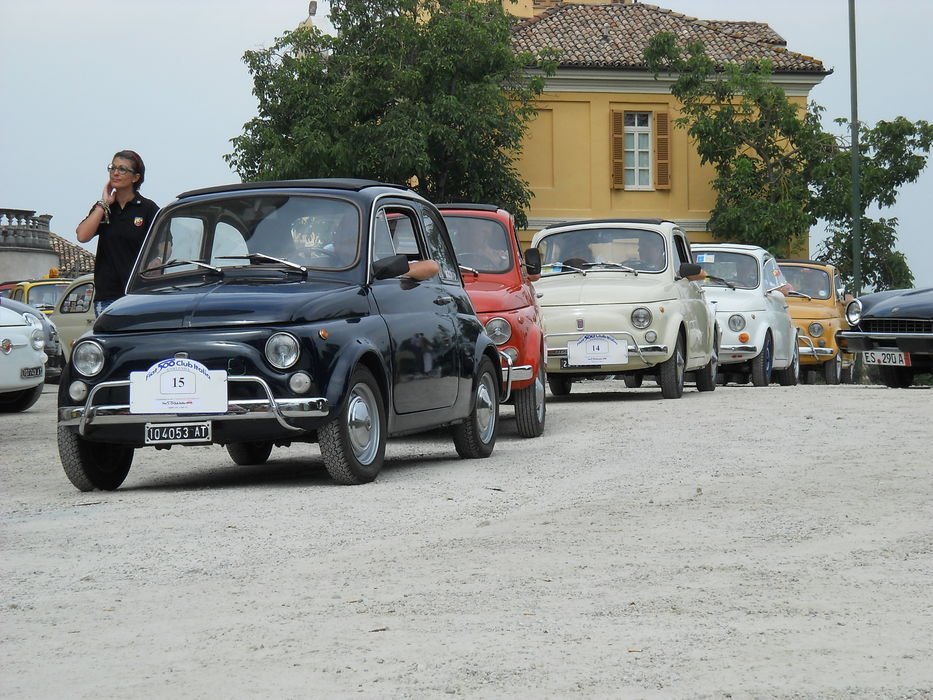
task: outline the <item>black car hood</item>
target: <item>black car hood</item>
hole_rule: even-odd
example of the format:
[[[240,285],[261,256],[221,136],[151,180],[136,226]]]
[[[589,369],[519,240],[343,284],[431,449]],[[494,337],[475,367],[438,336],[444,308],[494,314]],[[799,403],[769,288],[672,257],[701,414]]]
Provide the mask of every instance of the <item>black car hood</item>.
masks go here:
[[[886,291],[860,298],[863,306],[863,317],[933,319],[933,287],[915,289]]]
[[[209,286],[147,294],[130,294],[114,302],[97,320],[94,326],[94,333],[165,330],[231,326],[274,325],[325,320],[368,313],[368,300],[358,285],[337,281],[317,281],[274,284],[217,284]]]

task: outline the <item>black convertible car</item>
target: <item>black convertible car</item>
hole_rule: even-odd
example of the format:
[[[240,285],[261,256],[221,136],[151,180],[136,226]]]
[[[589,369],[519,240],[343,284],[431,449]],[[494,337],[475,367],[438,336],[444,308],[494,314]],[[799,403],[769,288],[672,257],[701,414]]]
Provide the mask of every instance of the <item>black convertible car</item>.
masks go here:
[[[59,385],[58,440],[63,469],[78,490],[115,489],[125,480],[137,448],[168,449],[177,445],[223,444],[236,464],[264,464],[274,447],[316,441],[330,476],[341,485],[373,481],[382,467],[387,437],[449,426],[458,455],[468,458],[491,455],[497,435],[501,373],[498,353],[481,325],[465,292],[443,220],[434,206],[407,188],[360,180],[310,180],[238,184],[186,192],[160,211],[142,247],[124,297],[109,307],[75,346]],[[408,273],[417,259],[436,260],[440,271],[421,282]],[[417,253],[396,254],[395,233],[417,240]]]
[[[878,365],[882,381],[888,386],[894,388],[909,387],[913,382],[915,373],[933,372],[933,288],[890,290],[862,296],[846,305],[846,317],[852,329],[838,333],[840,344],[845,351],[862,353],[865,364]]]

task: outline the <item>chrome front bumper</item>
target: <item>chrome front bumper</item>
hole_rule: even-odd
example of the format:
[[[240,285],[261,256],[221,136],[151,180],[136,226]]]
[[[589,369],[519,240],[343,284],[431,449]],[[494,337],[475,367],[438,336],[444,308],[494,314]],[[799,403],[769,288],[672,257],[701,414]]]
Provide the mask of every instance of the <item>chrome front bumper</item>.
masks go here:
[[[816,347],[810,337],[798,336],[798,352],[801,357],[831,357],[835,352],[834,348],[820,347]]]
[[[500,351],[500,361],[506,365],[501,368],[504,388],[503,394],[500,398],[500,402],[508,401],[511,395],[513,382],[527,380],[533,378],[533,369],[531,365],[512,365],[512,359],[505,353]]]
[[[275,398],[267,382],[260,377],[250,376],[227,376],[227,382],[259,383],[267,397],[260,399],[229,400],[226,413],[151,414],[131,413],[129,404],[95,405],[94,398],[100,390],[108,388],[130,387],[129,380],[103,382],[93,387],[84,405],[58,408],[59,425],[72,426],[77,424],[79,434],[84,436],[88,425],[113,425],[120,424],[135,425],[147,422],[174,423],[189,422],[196,417],[218,421],[274,419],[285,429],[298,432],[305,429],[289,423],[289,419],[327,416],[329,412],[328,399],[320,397],[294,398]]]
[[[628,331],[605,331],[597,334],[623,338],[626,339],[629,357],[636,356],[644,363],[649,366],[656,364],[658,360],[666,359],[670,355],[669,345],[638,345],[634,335]],[[548,359],[568,357],[566,347],[551,348],[549,341],[555,338],[576,338],[595,334],[591,331],[582,331],[580,332],[570,332],[546,334],[545,339],[548,346],[547,353]]]

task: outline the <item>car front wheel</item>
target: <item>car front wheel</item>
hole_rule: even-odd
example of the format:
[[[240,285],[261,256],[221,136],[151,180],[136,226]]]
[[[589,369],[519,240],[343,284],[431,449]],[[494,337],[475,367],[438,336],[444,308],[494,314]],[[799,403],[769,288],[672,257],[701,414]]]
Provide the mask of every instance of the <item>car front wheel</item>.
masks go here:
[[[834,357],[823,365],[825,384],[835,385],[840,383],[842,378],[842,371],[841,362],[838,352]]]
[[[889,366],[880,366],[879,369],[882,381],[888,388],[907,388],[911,386],[913,382],[913,372],[909,367]]]
[[[800,371],[799,354],[799,347],[795,337],[791,363],[784,369],[778,371],[777,376],[778,381],[781,386],[794,386],[798,384]]]
[[[773,363],[773,343],[771,335],[769,331],[766,335],[763,349],[751,362],[751,377],[753,385],[757,387],[768,386],[770,382]]]
[[[530,385],[516,392],[514,401],[516,420],[519,434],[523,437],[538,437],[543,433],[546,415],[545,389],[546,377],[543,355],[539,363],[539,370],[534,382]]]
[[[547,379],[548,386],[553,396],[565,396],[570,394],[571,390],[572,380],[569,378],[562,375],[549,375]]]
[[[480,363],[479,373],[475,383],[470,416],[463,422],[453,427],[453,439],[457,453],[463,458],[484,458],[491,455],[496,441],[499,411],[499,397],[498,384],[493,364],[488,357],[483,357]]]
[[[131,467],[134,455],[134,448],[122,445],[92,442],[81,437],[76,430],[60,425],[57,430],[57,438],[61,462],[66,475],[75,487],[84,492],[96,489],[107,490],[115,490],[123,483]]]
[[[226,445],[228,453],[235,463],[242,466],[251,465],[260,465],[266,463],[271,453],[273,446],[272,441],[257,441],[253,442],[230,443]]]
[[[39,399],[42,393],[44,384],[40,384],[33,388],[0,394],[0,413],[22,412],[33,406]]]
[[[679,333],[674,351],[670,358],[662,363],[658,375],[658,380],[661,386],[663,398],[673,399],[682,397],[684,384],[686,363],[683,336]]]
[[[714,391],[717,383],[718,361],[718,351],[719,339],[715,334],[709,363],[700,370],[695,373],[696,384],[698,391],[703,392]]]
[[[350,390],[336,419],[323,426],[318,432],[319,445],[326,469],[336,483],[344,485],[357,485],[373,481],[381,470],[384,460],[386,441],[386,417],[382,400],[382,393],[377,382],[369,370],[361,366],[355,369],[349,381]]]

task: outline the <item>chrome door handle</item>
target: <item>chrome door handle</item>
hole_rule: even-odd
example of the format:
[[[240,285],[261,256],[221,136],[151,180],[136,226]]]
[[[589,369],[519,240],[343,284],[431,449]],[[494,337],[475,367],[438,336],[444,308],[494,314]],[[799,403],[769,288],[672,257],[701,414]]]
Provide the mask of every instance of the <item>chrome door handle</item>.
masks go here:
[[[434,303],[437,305],[445,305],[453,302],[453,296],[439,296],[434,299]]]

